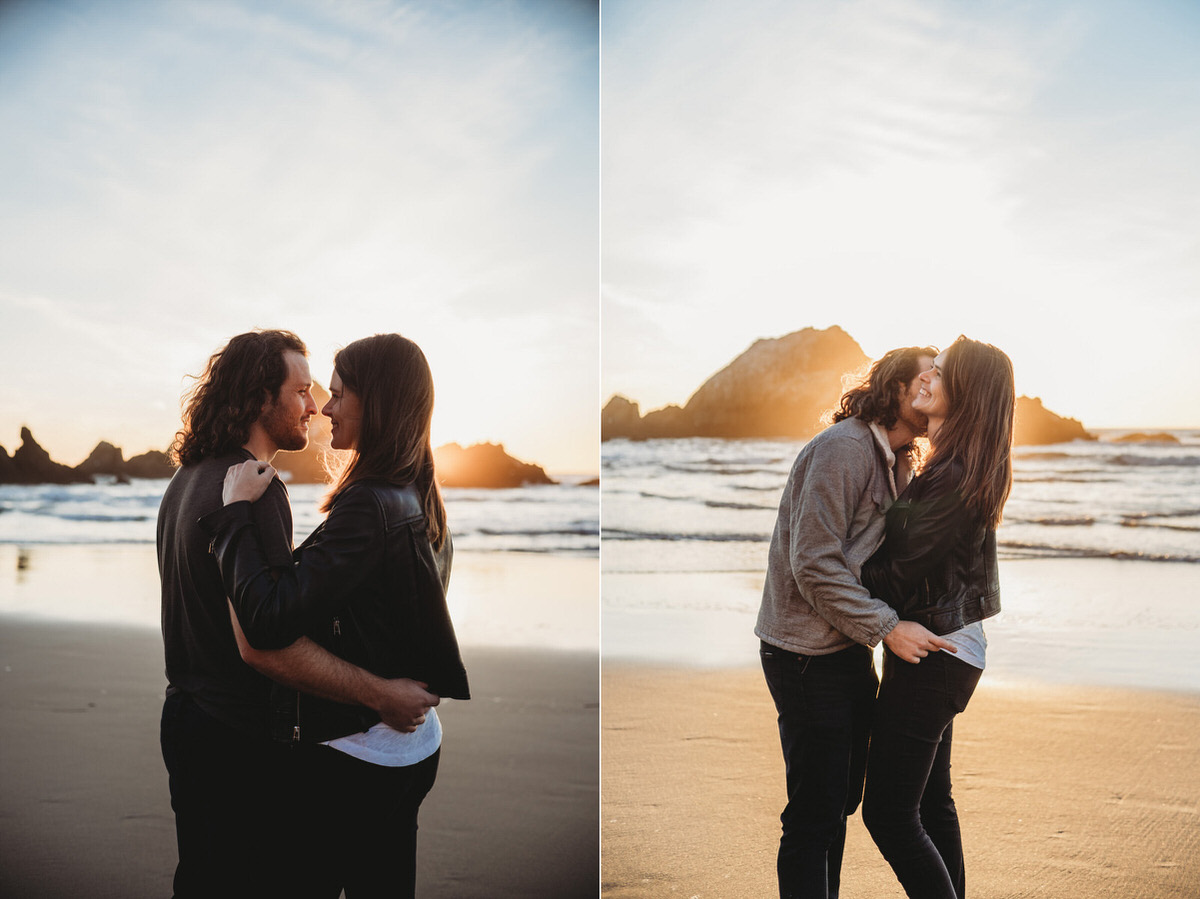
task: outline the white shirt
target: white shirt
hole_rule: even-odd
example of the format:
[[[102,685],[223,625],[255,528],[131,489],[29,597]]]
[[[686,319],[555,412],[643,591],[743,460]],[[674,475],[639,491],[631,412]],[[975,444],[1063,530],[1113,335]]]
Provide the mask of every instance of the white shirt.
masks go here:
[[[401,767],[413,765],[433,755],[441,745],[442,729],[435,709],[431,708],[425,716],[425,720],[413,733],[402,733],[381,722],[366,731],[328,741],[324,744],[368,763],[388,767]]]
[[[954,657],[982,670],[985,666],[987,641],[982,621],[976,622],[949,634],[943,635],[943,638],[958,650]]]

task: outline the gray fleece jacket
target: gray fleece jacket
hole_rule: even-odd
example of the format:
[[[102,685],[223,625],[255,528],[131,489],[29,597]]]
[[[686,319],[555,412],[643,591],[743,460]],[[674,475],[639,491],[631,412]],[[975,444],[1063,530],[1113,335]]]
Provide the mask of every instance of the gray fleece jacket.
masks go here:
[[[858,644],[874,647],[896,626],[898,615],[887,603],[872,597],[860,582],[861,567],[883,541],[886,511],[898,493],[892,470],[894,460],[884,432],[878,425],[869,425],[859,419],[846,419],[825,429],[804,446],[793,465],[782,496],[770,546],[765,584],[755,634],[769,644],[804,655],[824,655]],[[900,474],[901,491],[908,476],[906,470]]]

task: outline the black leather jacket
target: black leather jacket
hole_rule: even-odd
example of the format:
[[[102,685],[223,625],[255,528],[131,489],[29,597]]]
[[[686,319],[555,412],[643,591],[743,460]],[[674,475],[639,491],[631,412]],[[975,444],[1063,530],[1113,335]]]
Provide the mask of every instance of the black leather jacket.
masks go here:
[[[1000,612],[996,535],[979,514],[967,508],[958,492],[943,485],[957,481],[952,470],[939,486],[918,476],[887,511],[884,542],[862,569],[862,583],[873,595],[889,603],[903,620],[915,621],[941,636]]]
[[[343,490],[325,520],[295,552],[293,568],[273,571],[267,566],[259,533],[252,525],[249,503],[234,503],[202,520],[202,526],[213,536],[212,549],[250,645],[286,645],[303,634],[340,657],[384,678],[408,677],[428,683],[430,691],[446,698],[469,699],[469,686],[445,600],[452,552],[449,536],[440,552],[435,552],[426,534],[424,513],[416,489],[365,479]],[[273,693],[271,730],[276,739],[322,741],[364,730],[380,720],[372,709],[336,703],[279,687]]]

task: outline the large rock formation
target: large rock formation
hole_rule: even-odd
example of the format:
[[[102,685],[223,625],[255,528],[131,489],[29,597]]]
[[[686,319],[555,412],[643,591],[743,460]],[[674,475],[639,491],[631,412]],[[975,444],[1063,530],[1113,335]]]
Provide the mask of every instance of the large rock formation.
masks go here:
[[[633,436],[643,427],[638,403],[631,401],[621,395],[614,395],[604,407],[601,413],[601,439],[606,440],[621,437]]]
[[[434,450],[437,481],[443,487],[484,488],[510,488],[533,484],[556,484],[540,466],[522,462],[507,454],[501,444],[482,443],[465,448],[456,443],[449,443]]]
[[[48,452],[39,445],[28,428],[23,426],[21,433],[22,444],[12,457],[0,446],[0,483],[41,484],[91,483],[99,476],[115,478],[122,482],[132,478],[158,479],[171,477],[175,470],[165,452],[150,451],[125,461],[121,449],[105,441],[100,441],[84,461],[74,468],[53,461]]]
[[[774,339],[761,339],[701,385],[684,407],[668,406],[638,418],[638,405],[623,397],[613,397],[602,412],[601,439],[703,436],[730,437],[810,437],[822,428],[822,416],[835,406],[844,390],[843,377],[864,367],[869,361],[855,340],[837,326],[822,330],[808,328]]]
[[[173,476],[175,468],[166,452],[152,450],[132,457],[126,461],[124,468],[124,474],[132,478],[155,479],[169,478]]]
[[[22,427],[20,436],[22,443],[9,460],[6,452],[0,447],[6,461],[0,465],[0,479],[7,483],[33,484],[40,483],[63,484],[90,482],[92,478],[67,466],[52,460],[47,452],[37,443],[28,427]]]
[[[856,342],[837,326],[822,331],[809,328],[772,340],[759,340],[722,370],[713,375],[695,392],[684,407],[672,405],[641,415],[638,404],[623,396],[613,396],[601,412],[601,439],[625,439],[671,438],[695,436],[808,438],[823,428],[823,415],[836,406],[845,388],[843,379],[846,374],[865,370],[869,361]],[[1040,399],[1022,396],[1016,400],[1015,444],[1031,445],[1097,439],[1075,419],[1065,418],[1045,409]]]
[[[105,441],[100,441],[87,458],[74,469],[78,472],[89,476],[102,475],[108,475],[118,477],[125,477],[125,463],[122,450]]]
[[[1085,430],[1078,420],[1060,416],[1044,408],[1041,398],[1019,396],[1016,402],[1014,429],[1014,445],[1041,445],[1068,442],[1079,439],[1086,440],[1097,440],[1096,436]]]
[[[1112,442],[1125,443],[1161,444],[1178,445],[1182,443],[1178,436],[1163,432],[1146,433],[1141,431],[1111,438]]]
[[[175,468],[166,452],[150,451],[125,460],[121,449],[106,441],[98,443],[86,460],[74,469],[53,461],[26,427],[21,430],[22,445],[12,457],[0,445],[0,483],[91,483],[98,477],[114,477],[123,482],[131,478],[164,479],[173,476]],[[506,488],[532,484],[556,484],[540,466],[522,462],[507,454],[501,444],[480,444],[465,448],[452,443],[435,450],[438,481],[445,487]],[[303,452],[279,452],[271,462],[289,483],[325,483],[330,481],[324,459],[332,452],[329,420],[320,414],[310,418],[309,445]],[[314,383],[313,392],[318,408],[322,408],[330,397],[326,390]],[[332,458],[330,468],[336,471],[338,460]]]

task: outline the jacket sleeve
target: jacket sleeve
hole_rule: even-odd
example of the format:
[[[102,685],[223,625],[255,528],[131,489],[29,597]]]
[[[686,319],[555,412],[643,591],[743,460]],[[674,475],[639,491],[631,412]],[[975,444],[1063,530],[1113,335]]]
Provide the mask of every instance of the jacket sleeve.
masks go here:
[[[233,503],[202,518],[199,525],[212,537],[211,547],[222,575],[224,587],[250,644],[257,649],[284,648],[331,616],[369,575],[381,559],[384,527],[382,511],[368,491],[347,490],[339,497],[324,524],[302,548],[297,563],[284,569],[270,568],[249,502]]]
[[[825,441],[814,449],[806,476],[792,481],[789,560],[801,595],[810,602],[816,612],[836,630],[863,645],[875,646],[893,629],[898,620],[896,612],[864,588],[846,556],[845,546],[855,510],[859,508],[877,462],[870,448],[857,441],[843,439]]]
[[[957,491],[940,491],[908,499],[901,497],[889,512],[889,520],[884,544],[863,568],[863,585],[875,596],[882,598],[895,608],[903,608],[906,602],[921,586],[929,575],[944,565],[966,523],[966,509]]]

